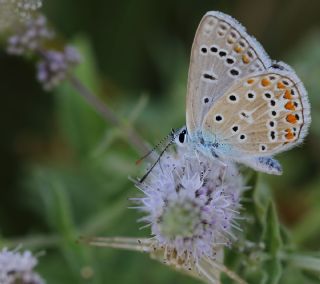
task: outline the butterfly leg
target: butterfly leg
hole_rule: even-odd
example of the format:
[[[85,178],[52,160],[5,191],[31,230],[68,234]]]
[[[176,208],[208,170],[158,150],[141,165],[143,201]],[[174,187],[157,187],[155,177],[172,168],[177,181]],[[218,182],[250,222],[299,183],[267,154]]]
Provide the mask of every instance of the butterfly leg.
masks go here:
[[[281,175],[282,173],[282,168],[279,162],[271,157],[253,157],[255,158],[250,158],[239,161],[250,167],[258,171],[264,172],[265,173],[277,175]]]

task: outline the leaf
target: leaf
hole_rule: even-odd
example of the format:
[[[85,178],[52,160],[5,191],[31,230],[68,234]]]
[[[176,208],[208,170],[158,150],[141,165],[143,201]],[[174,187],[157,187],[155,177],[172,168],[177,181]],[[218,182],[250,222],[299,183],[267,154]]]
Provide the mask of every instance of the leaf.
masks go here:
[[[265,225],[262,239],[266,246],[265,250],[268,255],[267,259],[263,265],[263,267],[267,273],[268,277],[267,281],[264,283],[273,284],[279,283],[282,273],[282,266],[281,261],[279,255],[283,245],[281,237],[280,229],[280,225],[278,219],[277,214],[274,203],[270,200],[267,211],[266,218],[266,223]]]
[[[269,188],[266,183],[262,180],[261,176],[259,176],[254,189],[253,194],[253,199],[255,207],[256,215],[261,225],[264,226],[266,222],[268,208],[271,197]]]

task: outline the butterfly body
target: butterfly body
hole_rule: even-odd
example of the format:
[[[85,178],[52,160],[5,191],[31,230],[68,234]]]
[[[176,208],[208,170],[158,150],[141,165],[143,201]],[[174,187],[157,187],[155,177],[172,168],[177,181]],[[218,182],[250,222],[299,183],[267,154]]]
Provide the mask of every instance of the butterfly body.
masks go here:
[[[306,135],[311,121],[310,116],[310,107],[305,89],[302,83],[290,66],[282,62],[277,62],[270,60],[263,48],[255,39],[248,35],[242,25],[231,17],[220,12],[208,12],[203,18],[197,30],[192,48],[188,80],[186,120],[186,127],[178,131],[184,131],[185,142],[191,143],[194,148],[209,156],[233,160],[247,165],[257,170],[272,174],[281,174],[281,165],[271,156],[289,149],[301,143]]]

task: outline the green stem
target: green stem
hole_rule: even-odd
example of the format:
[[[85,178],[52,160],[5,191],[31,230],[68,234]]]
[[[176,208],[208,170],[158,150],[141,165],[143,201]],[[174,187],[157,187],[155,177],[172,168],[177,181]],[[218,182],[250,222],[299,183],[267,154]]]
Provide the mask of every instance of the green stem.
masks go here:
[[[57,235],[32,235],[34,236],[30,236],[22,238],[10,239],[6,240],[4,239],[0,240],[1,247],[6,247],[13,248],[17,247],[21,245],[26,248],[35,249],[39,249],[55,247],[62,239],[63,238]]]
[[[113,125],[120,128],[125,135],[128,139],[130,143],[140,154],[144,154],[149,151],[149,148],[141,137],[137,133],[132,127],[130,127],[121,121],[109,106],[107,105],[100,99],[95,95],[85,86],[82,83],[78,78],[73,75],[69,75],[68,79],[70,83],[87,102],[89,104],[107,121]]]
[[[320,257],[316,257],[299,254],[282,253],[280,256],[283,260],[287,261],[291,265],[303,270],[307,270],[314,271],[320,273]]]

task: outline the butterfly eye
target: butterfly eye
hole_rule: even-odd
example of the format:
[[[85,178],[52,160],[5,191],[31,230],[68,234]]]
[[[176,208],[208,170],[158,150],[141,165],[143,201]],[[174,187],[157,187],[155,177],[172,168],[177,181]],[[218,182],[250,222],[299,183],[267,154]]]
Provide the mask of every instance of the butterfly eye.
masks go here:
[[[176,136],[175,140],[178,145],[183,145],[186,141],[187,132],[185,128],[184,130],[183,130]]]
[[[183,144],[185,140],[185,133],[180,133],[179,136],[179,142]]]

